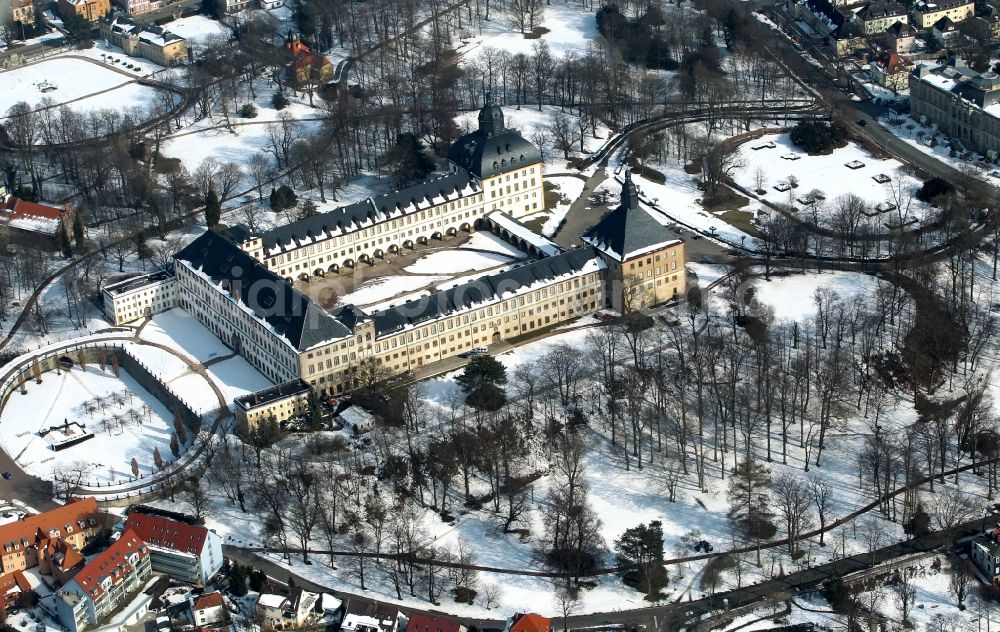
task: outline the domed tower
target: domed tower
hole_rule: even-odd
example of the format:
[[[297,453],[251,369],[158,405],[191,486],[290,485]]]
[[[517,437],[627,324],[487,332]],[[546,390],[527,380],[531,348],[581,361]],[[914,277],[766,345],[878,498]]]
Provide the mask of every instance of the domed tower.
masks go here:
[[[504,114],[501,107],[495,103],[491,94],[487,94],[484,105],[478,115],[478,129],[459,138],[450,149],[448,157],[452,172],[466,172],[481,185],[483,193],[483,215],[499,210],[517,218],[544,211],[544,198],[542,186],[543,168],[540,150],[515,131],[506,127]]]
[[[485,104],[478,115],[479,129],[480,134],[486,137],[490,137],[505,131],[504,116],[501,108],[493,103],[492,93],[487,93],[485,97]]]

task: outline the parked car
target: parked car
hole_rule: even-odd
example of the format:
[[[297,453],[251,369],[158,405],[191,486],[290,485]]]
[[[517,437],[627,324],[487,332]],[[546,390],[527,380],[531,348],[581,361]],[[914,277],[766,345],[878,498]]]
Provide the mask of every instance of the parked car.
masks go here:
[[[8,471],[4,471],[0,476],[2,476],[2,478],[6,480],[10,480],[13,478],[13,474]]]

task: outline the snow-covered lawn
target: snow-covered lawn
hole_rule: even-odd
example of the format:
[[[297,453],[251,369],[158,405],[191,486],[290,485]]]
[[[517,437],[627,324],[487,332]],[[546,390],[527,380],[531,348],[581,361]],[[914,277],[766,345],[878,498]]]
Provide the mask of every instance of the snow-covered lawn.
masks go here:
[[[796,200],[794,204],[800,213],[809,213],[811,209],[797,200],[816,190],[822,192],[826,202],[816,202],[825,217],[832,213],[838,197],[850,193],[862,198],[869,207],[896,201],[890,189],[901,184],[906,196],[913,196],[922,184],[920,180],[904,172],[904,165],[895,159],[880,159],[873,156],[860,146],[853,142],[826,155],[810,155],[792,143],[788,134],[772,134],[742,144],[738,152],[744,164],[732,174],[735,181],[748,190],[756,189],[755,174],[760,170],[764,175],[761,198],[773,203],[788,204],[790,192]],[[929,206],[913,198],[911,202],[911,216],[921,218],[929,211]],[[797,187],[785,192],[778,191],[773,187],[791,183],[793,176],[798,182]],[[895,213],[888,213],[886,221],[897,218]],[[752,149],[771,142],[776,146]],[[889,179],[885,182],[878,182],[876,178]],[[795,161],[784,158],[795,155]]]
[[[154,315],[151,320],[142,330],[141,337],[145,340],[165,345],[187,356],[196,362],[205,362],[211,359],[232,354],[232,350],[227,347],[210,331],[203,326],[194,316],[182,309],[176,308],[166,312]]]
[[[232,402],[234,399],[272,386],[272,382],[262,375],[241,356],[237,356],[212,365],[207,368],[208,373],[222,391],[227,402]]]
[[[500,254],[487,253],[464,249],[435,252],[423,257],[404,269],[405,271],[415,274],[447,274],[472,270],[485,270],[511,261],[511,257]]]
[[[849,301],[856,296],[871,296],[876,290],[880,283],[877,277],[855,272],[832,271],[823,273],[796,274],[785,276],[772,276],[769,281],[758,279],[753,282],[753,297],[761,303],[770,307],[773,311],[775,320],[802,321],[816,316],[817,308],[813,298],[816,290],[820,288],[827,288],[835,292],[842,300]]]
[[[340,297],[340,304],[352,304],[358,306],[367,306],[386,301],[401,294],[407,293],[447,278],[443,276],[426,275],[422,276],[391,275],[370,280],[363,283],[361,287],[350,293]]]
[[[537,42],[545,40],[554,56],[560,57],[573,53],[582,56],[597,36],[597,29],[595,13],[558,1],[544,5],[540,26],[549,30],[537,39],[527,39],[504,17],[485,22],[482,32],[463,37],[458,53],[463,55],[465,63],[470,63],[481,55],[484,48],[490,47],[508,52],[513,55],[521,53],[529,56],[533,54],[533,45]]]
[[[34,64],[0,72],[0,114],[5,116],[10,107],[22,100],[35,107],[44,97],[50,97],[57,105],[73,101],[72,108],[79,110],[93,110],[105,108],[120,109],[153,104],[157,92],[152,88],[129,83],[133,79],[95,63],[67,57],[54,57]]]
[[[706,264],[694,262],[688,262],[685,267],[697,276],[698,286],[704,288],[719,280],[729,272],[730,266],[723,264]]]
[[[492,233],[485,231],[479,231],[472,234],[470,238],[462,247],[467,249],[486,250],[519,258],[526,257],[525,253]]]
[[[560,197],[555,207],[546,209],[547,218],[542,228],[542,234],[549,238],[554,235],[568,212],[573,202],[582,194],[585,183],[583,179],[572,177],[565,176],[546,178],[545,182],[554,186],[553,193]]]
[[[158,447],[164,459],[170,459],[169,443],[172,432],[172,413],[122,369],[120,377],[115,377],[109,365],[104,372],[97,366],[88,365],[84,371],[77,368],[57,374],[53,371],[42,374],[42,384],[36,384],[33,379],[26,382],[27,394],[13,393],[0,416],[0,439],[4,448],[28,473],[48,479],[57,468],[83,460],[94,468],[86,480],[95,481],[121,480],[132,476],[130,465],[132,458],[138,459],[141,474],[153,471],[153,449]],[[56,452],[50,449],[48,441],[37,432],[67,422],[84,424],[94,438]],[[121,393],[125,399],[122,407],[108,400],[91,414],[83,408],[85,403],[99,397],[105,400],[114,393]],[[117,415],[122,421],[112,421],[106,429],[102,420],[110,420]],[[137,419],[130,418],[129,410],[137,411]]]

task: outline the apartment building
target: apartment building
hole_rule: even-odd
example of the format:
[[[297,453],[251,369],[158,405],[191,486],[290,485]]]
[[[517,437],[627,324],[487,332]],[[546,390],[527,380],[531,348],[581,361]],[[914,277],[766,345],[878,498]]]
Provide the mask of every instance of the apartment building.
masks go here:
[[[15,24],[19,23],[24,26],[33,25],[35,22],[35,13],[33,0],[12,0],[11,4],[12,20]]]
[[[922,0],[915,3],[912,11],[913,25],[920,29],[928,29],[943,18],[948,18],[952,23],[957,23],[969,18],[973,17],[975,4],[973,0],[944,0],[937,2],[929,2]]]
[[[583,240],[601,253],[608,267],[606,292],[611,307],[621,313],[628,313],[650,305],[658,304],[683,294],[686,284],[684,242],[669,231],[640,206],[639,192],[629,172],[625,172],[620,206],[583,235]]]
[[[91,497],[71,502],[50,511],[25,517],[0,526],[0,539],[2,570],[3,574],[35,568],[43,564],[42,572],[49,575],[47,555],[52,554],[65,555],[66,547],[49,545],[58,540],[78,551],[93,537],[97,535],[100,520],[96,500]],[[63,562],[57,561],[61,568]]]
[[[160,26],[140,23],[120,13],[116,13],[100,21],[100,36],[109,43],[120,48],[129,56],[144,58],[162,66],[171,66],[187,60],[188,48],[186,39]]]
[[[158,0],[113,0],[116,6],[120,7],[126,15],[133,16],[143,14],[161,7],[162,3]]]
[[[143,587],[145,582],[152,574],[149,549],[134,532],[127,530],[121,537],[77,572],[73,578],[62,586],[56,594],[55,604],[60,623],[69,632],[78,632],[90,625],[97,624],[130,599]]]
[[[972,539],[970,543],[970,559],[985,581],[994,585],[1000,585],[1000,525]]]
[[[490,212],[503,211],[516,218],[544,209],[543,168],[539,151],[515,131],[506,129],[502,110],[487,95],[487,104],[479,113],[479,129],[457,140],[449,152],[450,174],[394,192],[378,196],[260,233],[247,232],[239,237],[242,247],[269,270],[290,281],[335,273],[418,244],[471,229]]]
[[[909,75],[912,65],[894,51],[886,50],[879,53],[869,64],[869,73],[878,85],[894,91],[904,90],[908,87]]]
[[[110,284],[102,289],[104,311],[109,321],[115,325],[123,325],[173,308],[176,303],[176,286],[172,272],[162,270]]]
[[[161,516],[133,511],[128,514],[117,528],[122,532],[131,531],[142,540],[150,551],[152,570],[191,584],[206,585],[223,566],[222,540],[220,536],[201,525],[194,525]]]
[[[903,5],[892,2],[874,2],[865,6],[855,14],[855,19],[865,35],[870,35],[882,33],[897,23],[907,24],[909,18]]]
[[[58,0],[58,8],[60,13],[64,18],[76,14],[92,22],[96,22],[101,18],[110,13],[111,9],[110,0]]]
[[[924,124],[936,126],[939,131],[949,136],[963,148],[981,153],[991,159],[995,159],[1000,152],[1000,76],[993,72],[976,72],[956,58],[945,64],[936,66],[921,63],[911,74],[909,79],[911,116]]]

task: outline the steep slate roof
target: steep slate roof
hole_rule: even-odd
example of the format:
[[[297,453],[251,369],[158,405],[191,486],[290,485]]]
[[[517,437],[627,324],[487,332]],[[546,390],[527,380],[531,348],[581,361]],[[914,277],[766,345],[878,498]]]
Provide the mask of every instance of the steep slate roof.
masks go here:
[[[900,4],[892,2],[873,2],[858,11],[857,16],[863,20],[876,19],[880,19],[889,17],[906,15],[906,10],[904,6]]]
[[[448,155],[448,160],[480,179],[487,178],[542,161],[540,153],[535,146],[515,131],[506,129],[502,109],[493,103],[492,98],[488,93],[486,103],[479,115],[479,129],[461,137],[452,145]]]
[[[473,279],[466,283],[377,312],[372,313],[377,336],[394,333],[410,325],[416,325],[432,319],[446,316],[492,300],[502,300],[508,295],[529,287],[539,281],[547,280],[581,271],[588,264],[595,261],[596,254],[592,249],[583,247],[575,249],[494,274]]]
[[[630,172],[626,171],[620,206],[603,218],[600,222],[585,233],[582,240],[617,260],[621,261],[649,250],[679,240],[639,205],[638,193],[632,180]]]
[[[173,256],[177,260],[186,263],[190,268],[207,276],[216,284],[228,290],[232,298],[237,301],[257,319],[263,321],[277,333],[285,338],[295,350],[304,351],[321,343],[350,335],[350,330],[283,279],[270,271],[228,239],[211,230],[207,231]]]
[[[0,546],[7,552],[36,545],[41,541],[49,539],[48,532],[54,529],[59,531],[61,537],[96,526],[98,511],[96,501],[93,496],[75,501],[41,514],[34,515],[0,526]]]
[[[392,215],[400,215],[410,206],[410,212],[431,206],[429,200],[440,197],[451,199],[461,197],[461,192],[468,187],[478,191],[478,185],[472,182],[467,173],[459,172],[432,179],[397,191],[365,199],[331,211],[306,218],[273,229],[260,234],[266,250],[291,241],[309,243],[341,232],[355,224],[384,221]]]
[[[176,521],[160,516],[133,512],[126,517],[125,530],[131,530],[150,546],[195,555],[199,555],[203,549],[209,531],[205,527]]]

